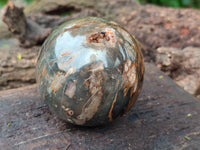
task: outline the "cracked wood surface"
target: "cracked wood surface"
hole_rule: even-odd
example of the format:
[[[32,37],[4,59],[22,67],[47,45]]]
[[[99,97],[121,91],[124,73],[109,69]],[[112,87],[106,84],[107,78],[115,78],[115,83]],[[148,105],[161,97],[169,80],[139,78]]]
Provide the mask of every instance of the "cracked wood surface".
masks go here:
[[[47,106],[40,100],[36,85],[0,92],[0,147],[4,147],[5,150],[16,149],[83,149],[133,149],[137,150],[144,149],[156,149],[169,150],[178,149],[182,150],[195,149],[199,149],[200,145],[200,103],[194,98],[177,85],[168,77],[161,72],[154,66],[150,64],[146,64],[146,70],[143,88],[138,100],[133,108],[128,113],[111,124],[104,126],[92,128],[74,126],[66,123],[58,118],[48,110]]]

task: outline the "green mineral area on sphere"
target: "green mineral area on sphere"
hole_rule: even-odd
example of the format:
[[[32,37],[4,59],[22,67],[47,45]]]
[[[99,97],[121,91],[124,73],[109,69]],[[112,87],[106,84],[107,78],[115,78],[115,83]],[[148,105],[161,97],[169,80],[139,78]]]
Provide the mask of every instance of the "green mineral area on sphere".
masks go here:
[[[57,114],[61,118],[73,124],[88,126],[95,126],[111,122],[129,110],[135,102],[142,86],[144,71],[144,64],[142,54],[134,38],[122,27],[115,22],[106,20],[102,18],[92,17],[85,17],[71,20],[61,25],[53,31],[44,43],[39,54],[37,65],[37,80],[39,84],[39,89],[41,96],[48,105],[51,111]]]

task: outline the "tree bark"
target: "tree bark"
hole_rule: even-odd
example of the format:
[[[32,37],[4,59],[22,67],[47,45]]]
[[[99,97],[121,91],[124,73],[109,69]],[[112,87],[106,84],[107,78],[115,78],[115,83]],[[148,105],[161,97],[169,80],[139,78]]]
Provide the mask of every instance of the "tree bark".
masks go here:
[[[71,16],[62,17],[56,16],[38,14],[32,15],[26,18],[22,8],[16,7],[10,0],[9,3],[3,8],[2,13],[2,20],[7,24],[8,28],[18,39],[22,47],[30,47],[35,45],[42,44],[52,30],[59,25],[68,20],[72,18],[87,16],[101,16],[98,12],[94,10],[86,9],[83,10],[78,13],[74,14]]]
[[[24,13],[23,12],[23,8],[16,7],[13,3],[14,2],[9,1],[7,5],[3,8],[2,13],[2,20],[7,24],[8,28],[19,40],[22,46],[27,47],[38,44],[38,43],[42,43],[51,31],[52,30],[48,28],[46,29],[41,26],[40,26],[35,22],[25,17]]]
[[[28,14],[40,12],[45,13],[47,14],[60,9],[64,9],[65,11],[70,10],[73,8],[75,10],[82,10],[87,8],[94,9],[105,17],[110,19],[114,19],[115,20],[118,15],[122,13],[125,14],[131,13],[129,12],[133,10],[138,10],[142,8],[140,4],[136,1],[138,0],[55,0],[57,1],[51,0],[34,0],[34,2],[25,8],[25,14]]]
[[[163,65],[156,61],[157,53],[156,49],[162,46],[178,48],[179,53],[180,57],[184,58],[182,50],[183,48],[192,46],[193,47],[200,47],[200,27],[200,11],[192,9],[179,9],[159,7],[151,5],[146,5],[140,6],[136,0],[86,0],[88,1],[82,0],[79,1],[75,0],[34,0],[33,3],[28,6],[24,9],[25,19],[21,18],[26,23],[26,27],[22,28],[21,32],[17,35],[19,39],[24,39],[21,40],[21,44],[27,45],[31,46],[35,44],[41,44],[48,35],[47,29],[51,30],[66,21],[72,18],[87,16],[99,16],[107,18],[115,21],[126,27],[126,29],[138,39],[141,44],[143,48],[142,50],[146,61],[151,62],[156,62],[159,67],[159,65]],[[69,16],[61,17],[62,12],[66,13],[67,12],[72,14]],[[199,88],[195,88],[197,92],[195,95],[199,95]],[[196,84],[195,87],[200,87],[199,83],[193,82]],[[179,76],[179,72],[176,72],[175,76]],[[194,56],[190,56],[192,60]],[[11,22],[14,20],[10,18]],[[175,77],[172,78],[176,79]]]
[[[22,87],[20,86],[28,85],[32,83],[35,83],[35,68],[37,56],[38,52],[40,47],[33,47],[28,49],[20,48],[15,47],[17,48],[11,47],[13,48],[3,48],[5,49],[0,48],[0,56],[4,56],[0,58],[0,90],[5,90],[3,89]]]

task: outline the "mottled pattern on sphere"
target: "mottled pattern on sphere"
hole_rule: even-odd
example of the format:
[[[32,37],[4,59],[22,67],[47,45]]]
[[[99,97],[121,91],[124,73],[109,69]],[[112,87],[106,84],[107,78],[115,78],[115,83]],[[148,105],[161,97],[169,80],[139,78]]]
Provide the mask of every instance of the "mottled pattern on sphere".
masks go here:
[[[112,121],[125,112],[129,110],[136,100],[142,85],[144,70],[144,65],[142,55],[135,40],[124,28],[117,24],[117,23],[100,18],[92,17],[85,17],[87,18],[82,18],[71,20],[63,24],[53,31],[43,45],[38,58],[37,67],[37,79],[41,96],[48,105],[50,109],[63,119],[71,123],[79,125],[92,126],[104,124]]]

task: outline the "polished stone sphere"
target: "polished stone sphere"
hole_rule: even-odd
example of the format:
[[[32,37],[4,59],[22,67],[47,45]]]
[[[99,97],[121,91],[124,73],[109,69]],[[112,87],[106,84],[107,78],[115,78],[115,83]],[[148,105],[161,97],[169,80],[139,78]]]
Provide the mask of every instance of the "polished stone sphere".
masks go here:
[[[135,102],[142,86],[144,71],[144,64],[141,52],[135,39],[122,27],[115,22],[95,17],[86,17],[84,18],[74,19],[64,23],[53,31],[44,43],[39,54],[37,65],[37,81],[39,84],[39,90],[42,98],[49,107],[51,111],[57,114],[61,118],[73,124],[87,126],[94,126],[104,124],[114,120],[130,109]]]

